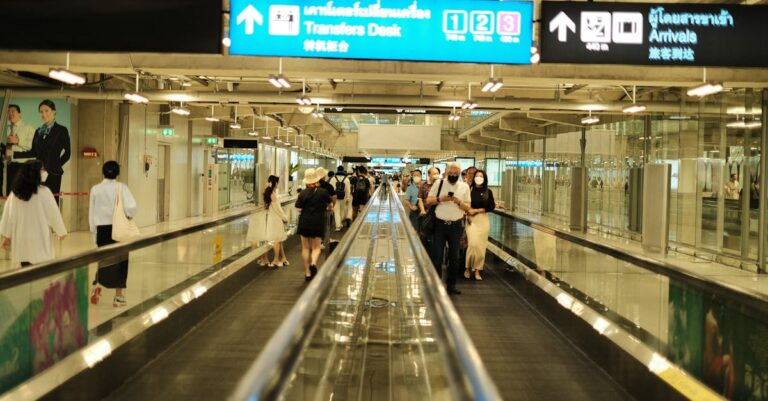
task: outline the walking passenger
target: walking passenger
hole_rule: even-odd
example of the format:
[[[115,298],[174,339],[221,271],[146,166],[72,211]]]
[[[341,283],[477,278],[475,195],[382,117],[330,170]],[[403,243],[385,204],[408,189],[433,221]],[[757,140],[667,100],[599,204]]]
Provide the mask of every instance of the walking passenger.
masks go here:
[[[409,210],[409,218],[412,225],[418,234],[419,230],[419,188],[421,184],[421,171],[415,169],[411,174],[411,178],[405,194],[404,204]]]
[[[331,196],[325,189],[321,188],[319,183],[320,179],[319,175],[315,169],[310,168],[305,171],[304,178],[305,189],[300,192],[295,205],[300,214],[297,233],[301,236],[302,250],[302,257],[304,265],[305,275],[305,280],[310,281],[317,273],[317,262],[321,252],[321,242],[324,230],[323,225],[326,211],[331,202]]]
[[[495,202],[492,191],[488,186],[486,174],[484,170],[477,170],[474,176],[470,194],[471,202],[466,230],[468,241],[468,245],[466,257],[464,277],[468,279],[471,277],[471,270],[474,270],[474,274],[475,280],[482,280],[481,272],[484,268],[485,257],[488,243],[488,238],[490,226],[489,218],[487,214],[495,209]]]
[[[104,178],[102,182],[92,187],[90,193],[89,220],[90,231],[95,237],[97,247],[105,246],[116,243],[112,238],[112,225],[114,213],[124,213],[127,218],[134,218],[137,212],[137,205],[127,185],[120,183],[116,180],[120,173],[120,165],[115,161],[108,161],[101,167]],[[91,302],[96,305],[99,301],[101,293],[100,285],[106,288],[115,289],[115,296],[113,300],[113,307],[125,306],[127,302],[123,291],[127,286],[128,264],[128,254],[123,254],[109,260],[100,262],[94,282],[95,287],[92,293]],[[123,210],[119,211],[115,210],[118,190],[120,194]]]
[[[268,180],[268,184],[263,194],[263,198],[266,209],[266,227],[264,240],[273,243],[273,260],[269,264],[270,267],[279,267],[290,265],[286,257],[283,243],[287,238],[285,226],[288,222],[288,218],[283,209],[278,199],[278,189],[279,177],[270,174]]]
[[[352,203],[351,188],[350,183],[343,166],[338,166],[335,176],[330,180],[330,184],[334,187],[334,191],[337,199],[334,207],[335,231],[337,232],[341,231],[344,222],[347,218],[349,209]]]
[[[440,275],[445,248],[447,243],[449,255],[449,261],[447,273],[447,287],[449,294],[458,294],[462,293],[456,288],[456,277],[461,263],[459,249],[461,236],[464,231],[463,222],[465,213],[470,207],[470,200],[469,187],[466,183],[458,181],[462,170],[456,162],[448,163],[446,174],[447,178],[439,182],[434,183],[430,191],[427,202],[428,206],[438,204],[435,211],[436,217],[434,238],[431,255],[433,264]]]
[[[427,214],[430,213],[434,214],[434,210],[430,210],[437,205],[429,206],[426,205],[429,193],[434,183],[441,180],[440,169],[434,166],[427,170],[427,181],[422,184],[419,193],[418,205],[419,207],[419,232],[422,243],[428,252],[431,252],[431,249],[434,235],[431,233],[424,232],[424,222],[427,218]]]
[[[353,208],[353,219],[356,219],[359,212],[367,203],[371,194],[371,189],[373,188],[373,184],[369,180],[367,176],[367,169],[363,166],[359,166],[357,172],[357,176],[355,181],[352,204]]]
[[[334,219],[334,210],[337,199],[334,186],[327,181],[333,176],[333,172],[328,172],[324,167],[318,167],[316,172],[320,178],[319,184],[321,188],[325,189],[327,193],[331,196],[331,204],[325,214],[324,219],[324,231],[322,243],[323,244],[322,248],[324,249],[326,244],[329,242],[330,238],[331,229]]]
[[[0,222],[0,236],[2,240],[2,247],[7,250],[10,246],[11,262],[14,267],[24,267],[54,259],[55,255],[51,237],[51,228],[61,240],[68,234],[52,192],[41,183],[42,162],[34,160],[25,163],[16,177],[13,184],[12,191],[5,204]]]

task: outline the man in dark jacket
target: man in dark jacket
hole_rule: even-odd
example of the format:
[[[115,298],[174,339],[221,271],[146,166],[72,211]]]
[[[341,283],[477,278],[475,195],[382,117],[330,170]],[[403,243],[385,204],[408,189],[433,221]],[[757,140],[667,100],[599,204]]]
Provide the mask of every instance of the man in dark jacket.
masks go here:
[[[59,196],[63,174],[63,166],[67,163],[71,156],[70,139],[67,128],[59,124],[55,121],[56,111],[56,105],[50,100],[46,99],[41,102],[38,108],[43,124],[35,132],[31,149],[29,153],[42,162],[44,167],[48,174],[47,179],[44,180],[44,184],[53,192],[58,203]]]

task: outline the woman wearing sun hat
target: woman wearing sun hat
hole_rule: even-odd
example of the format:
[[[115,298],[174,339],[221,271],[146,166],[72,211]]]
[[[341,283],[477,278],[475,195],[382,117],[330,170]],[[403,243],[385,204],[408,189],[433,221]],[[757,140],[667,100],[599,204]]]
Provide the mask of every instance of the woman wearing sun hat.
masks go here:
[[[321,252],[321,242],[324,231],[325,213],[331,201],[331,196],[328,191],[322,188],[319,183],[321,177],[314,168],[305,169],[303,181],[306,187],[298,196],[295,206],[299,212],[298,227],[297,231],[301,238],[302,248],[302,258],[304,265],[306,281],[310,281],[317,273],[317,262]]]

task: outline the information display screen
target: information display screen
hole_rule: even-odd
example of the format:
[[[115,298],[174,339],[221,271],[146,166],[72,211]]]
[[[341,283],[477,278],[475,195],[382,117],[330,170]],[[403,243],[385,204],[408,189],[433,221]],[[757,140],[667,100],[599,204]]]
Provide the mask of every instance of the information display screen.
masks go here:
[[[525,64],[530,63],[530,49],[532,42],[532,3],[511,1],[445,0],[384,0],[376,1],[342,0],[338,1],[318,0],[289,0],[279,1],[231,0],[230,54],[238,55],[419,61]]]
[[[542,5],[541,46],[541,61],[556,63],[717,66],[768,67],[768,7],[718,4],[665,4],[586,2],[556,2],[544,1]]]

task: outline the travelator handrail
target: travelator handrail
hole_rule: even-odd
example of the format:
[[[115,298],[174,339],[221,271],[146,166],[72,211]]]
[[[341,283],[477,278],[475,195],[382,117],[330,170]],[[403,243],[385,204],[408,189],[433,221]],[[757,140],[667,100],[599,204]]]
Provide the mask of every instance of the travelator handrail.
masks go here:
[[[24,268],[14,270],[0,274],[0,291],[9,288],[30,282],[86,265],[107,258],[128,253],[137,249],[143,248],[190,234],[226,224],[254,213],[266,210],[262,205],[255,208],[249,208],[231,213],[219,218],[215,217],[211,219],[173,230],[139,237],[135,240],[92,249],[70,256],[61,258]],[[294,202],[297,197],[293,196],[281,200],[281,206]]]
[[[391,196],[397,200],[396,205],[409,242],[414,253],[420,275],[425,283],[425,299],[435,315],[434,320],[442,323],[432,326],[448,344],[443,344],[444,358],[453,360],[446,366],[460,369],[460,372],[453,372],[455,377],[463,379],[465,383],[465,387],[471,391],[470,396],[472,400],[502,400],[502,397],[486,369],[459,316],[435,268],[414,227],[410,224],[409,217],[393,188],[390,188]],[[455,352],[444,352],[451,349]]]
[[[304,349],[308,346],[312,338],[313,329],[323,316],[316,311],[329,297],[340,271],[337,267],[342,263],[359,233],[372,203],[370,201],[365,207],[330,257],[323,265],[318,274],[296,303],[286,318],[264,347],[257,359],[242,378],[236,389],[228,399],[232,401],[277,400],[285,389]],[[472,344],[454,308],[414,230],[409,224],[403,206],[393,188],[383,183],[374,193],[371,199],[380,196],[382,191],[389,190],[389,194],[397,203],[401,222],[405,226],[410,245],[414,249],[419,272],[424,280],[429,305],[435,312],[435,320],[444,323],[433,326],[441,329],[436,334],[447,343],[440,346],[446,362],[453,362],[449,373],[456,379],[460,379],[469,390],[468,399],[477,400],[498,400],[502,399],[481,361],[478,353]],[[451,354],[450,350],[455,350],[455,357],[445,356]]]

